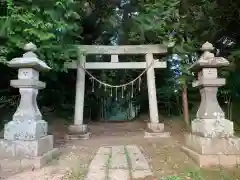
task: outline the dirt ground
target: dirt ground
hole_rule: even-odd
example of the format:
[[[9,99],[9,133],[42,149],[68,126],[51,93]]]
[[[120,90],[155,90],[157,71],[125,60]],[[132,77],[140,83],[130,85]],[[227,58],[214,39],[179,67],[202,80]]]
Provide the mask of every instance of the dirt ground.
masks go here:
[[[64,138],[66,131],[66,127],[60,119],[58,122],[52,124],[51,131],[55,138],[56,146],[60,148],[62,152],[61,156],[57,159],[53,160],[48,166],[40,170],[27,170],[23,172],[19,172],[5,173],[4,177],[10,180],[49,180],[83,180],[87,170],[87,168],[91,160],[100,146],[109,145],[120,145],[135,144],[141,148],[153,170],[157,178],[164,177],[171,175],[177,175],[186,176],[186,172],[202,172],[206,180],[222,180],[227,179],[235,180],[240,179],[240,171],[237,169],[199,169],[191,159],[187,157],[185,153],[181,151],[180,147],[183,141],[183,135],[185,130],[182,122],[174,120],[172,121],[166,121],[166,131],[170,131],[173,136],[169,138],[155,139],[143,139],[143,131],[146,125],[146,122],[140,120],[132,122],[118,123],[98,123],[90,124],[89,128],[92,135],[91,139],[87,140],[81,140],[66,142]]]

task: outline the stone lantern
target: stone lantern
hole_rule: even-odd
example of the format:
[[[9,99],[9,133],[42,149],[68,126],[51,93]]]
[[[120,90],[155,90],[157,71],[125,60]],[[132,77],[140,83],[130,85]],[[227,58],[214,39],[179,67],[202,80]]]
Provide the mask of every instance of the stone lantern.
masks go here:
[[[51,70],[43,61],[39,60],[37,56],[34,52],[37,49],[35,45],[31,43],[25,45],[24,50],[27,51],[23,56],[19,58],[15,58],[8,63],[8,67],[17,68],[18,70],[18,79],[14,80],[11,80],[11,86],[15,88],[19,88],[19,90],[21,97],[19,105],[16,111],[13,116],[12,120],[5,125],[4,130],[4,139],[0,140],[0,159],[8,159],[21,160],[20,166],[30,165],[36,167],[40,167],[46,163],[51,157],[57,153],[57,149],[53,148],[53,135],[47,135],[48,130],[48,126],[47,122],[42,119],[42,115],[38,107],[36,97],[37,99],[38,90],[45,88],[45,83],[39,80],[39,72],[44,71]]]
[[[217,93],[218,87],[225,85],[225,78],[218,78],[218,73],[217,69],[220,67],[228,66],[229,62],[225,58],[221,57],[215,57],[211,51],[215,49],[212,44],[208,42],[206,42],[201,49],[203,52],[202,56],[189,68],[198,73],[197,81],[193,82],[193,87],[199,88],[201,96],[201,102],[195,118],[192,122],[191,127],[191,134],[185,134],[185,145],[187,145],[182,148],[193,158],[201,166],[214,166],[218,165],[227,166],[234,166],[238,163],[237,160],[237,155],[240,154],[240,139],[234,137],[234,133],[233,122],[225,118],[225,115],[218,102],[217,97]]]

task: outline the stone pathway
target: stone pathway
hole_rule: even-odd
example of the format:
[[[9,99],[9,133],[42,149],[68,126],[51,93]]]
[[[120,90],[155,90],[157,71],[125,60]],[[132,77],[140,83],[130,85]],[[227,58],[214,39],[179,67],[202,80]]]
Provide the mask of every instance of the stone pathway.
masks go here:
[[[143,178],[147,176],[152,176],[153,174],[146,159],[139,149],[136,145],[129,145],[125,146],[108,146],[100,147],[95,156],[89,165],[89,169],[85,180],[132,180],[136,178]]]

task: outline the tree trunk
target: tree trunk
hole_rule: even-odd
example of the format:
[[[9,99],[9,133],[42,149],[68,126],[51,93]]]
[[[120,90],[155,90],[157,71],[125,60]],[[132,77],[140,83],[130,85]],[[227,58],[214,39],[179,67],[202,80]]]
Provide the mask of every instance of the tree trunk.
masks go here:
[[[188,104],[187,89],[187,85],[184,83],[182,87],[182,96],[183,110],[184,120],[186,124],[186,126],[189,130],[189,123],[190,125],[189,120],[189,113]]]

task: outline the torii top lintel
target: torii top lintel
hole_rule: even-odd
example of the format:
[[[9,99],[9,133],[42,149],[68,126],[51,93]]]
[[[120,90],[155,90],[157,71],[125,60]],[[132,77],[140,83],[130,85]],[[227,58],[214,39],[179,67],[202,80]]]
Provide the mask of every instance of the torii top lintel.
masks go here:
[[[77,47],[80,53],[84,53],[85,55],[92,54],[107,54],[109,55],[114,54],[118,55],[123,54],[149,54],[147,53],[156,54],[163,54],[167,53],[168,49],[168,47],[160,44],[156,44],[154,45],[119,45],[115,46],[105,45],[78,45]]]
[[[79,45],[77,46],[78,52],[78,57],[80,61],[79,62],[83,63],[85,69],[145,69],[147,66],[145,62],[118,62],[115,57],[113,58],[117,61],[105,62],[86,62],[86,56],[90,54],[95,55],[107,55],[116,56],[123,54],[133,55],[136,54],[166,54],[168,51],[168,47],[163,45],[157,44],[155,45],[122,45],[118,46],[100,45]],[[70,62],[67,62],[64,64],[65,68],[70,69],[77,69],[78,65],[78,61],[74,61]],[[167,65],[166,62],[161,62],[156,60],[156,63],[154,60],[153,68],[166,68]]]

